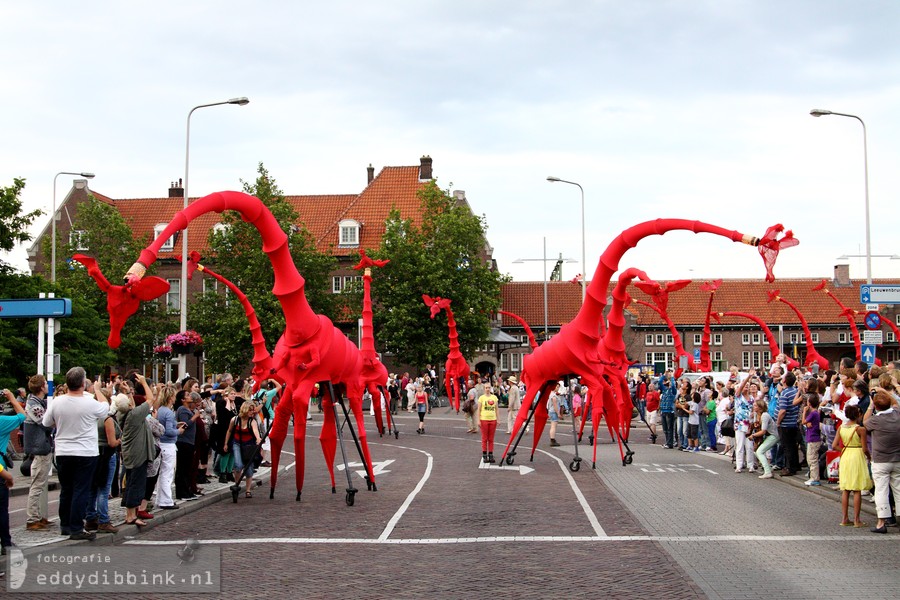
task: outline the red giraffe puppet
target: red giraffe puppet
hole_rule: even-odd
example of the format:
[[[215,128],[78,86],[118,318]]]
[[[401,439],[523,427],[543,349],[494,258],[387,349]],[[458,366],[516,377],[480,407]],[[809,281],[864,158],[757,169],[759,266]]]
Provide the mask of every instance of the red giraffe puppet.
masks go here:
[[[779,296],[779,290],[771,290],[767,292],[768,296],[768,302],[779,301],[785,304],[794,311],[800,321],[806,337],[807,356],[805,366],[810,367],[814,364],[818,364],[821,370],[827,370],[829,367],[829,362],[816,351],[812,340],[812,336],[805,318],[795,305]]]
[[[258,391],[261,384],[267,379],[274,378],[283,383],[283,379],[276,373],[271,356],[267,349],[261,326],[256,315],[255,311],[246,295],[231,281],[200,263],[201,255],[193,250],[189,255],[188,268],[188,278],[192,280],[193,272],[198,271],[219,281],[235,294],[244,310],[249,325],[251,336],[251,343],[254,349],[252,361],[254,365],[252,372],[254,380],[254,392]]]
[[[712,372],[712,363],[710,355],[711,327],[710,313],[712,308],[715,293],[723,280],[719,279],[710,282],[706,282],[700,285],[701,290],[710,292],[703,333],[701,341],[701,360],[698,366],[698,371],[703,372]]]
[[[245,221],[254,225],[263,239],[263,249],[270,259],[275,276],[274,294],[281,304],[286,323],[285,331],[277,344],[274,357],[275,368],[283,378],[292,395],[283,397],[277,408],[271,434],[273,463],[270,496],[274,496],[279,458],[292,410],[294,419],[294,440],[296,456],[296,500],[300,500],[305,470],[305,443],[307,410],[310,397],[317,382],[327,382],[346,392],[357,423],[360,444],[368,477],[367,488],[376,489],[363,423],[361,370],[362,356],[354,344],[323,315],[317,315],[308,304],[304,291],[305,281],[296,268],[291,257],[287,236],[266,206],[258,198],[239,192],[227,191],[208,195],[195,201],[174,216],[162,233],[146,248],[129,270],[124,288],[128,294],[136,295],[147,268],[155,262],[160,248],[166,240],[198,217],[209,212],[237,211]],[[336,419],[328,384],[323,401],[325,420],[320,437],[324,445],[337,438]],[[112,305],[114,293],[110,290],[108,302],[117,312],[110,310],[111,340],[134,310],[129,301]],[[347,491],[347,504],[352,506],[356,491],[351,484]]]
[[[121,331],[130,316],[136,313],[142,301],[149,301],[160,297],[169,290],[169,284],[163,279],[153,276],[123,285],[112,285],[102,273],[97,263],[96,259],[82,254],[74,254],[73,259],[85,266],[88,274],[97,284],[100,289],[107,294],[107,309],[110,321],[110,332],[108,336],[108,347],[117,349],[121,343]]]
[[[724,312],[713,312],[712,316],[719,323],[721,323],[721,318],[725,316],[742,317],[751,320],[761,327],[766,337],[770,350],[771,358],[769,363],[776,364],[778,354],[784,354],[787,360],[786,365],[791,370],[800,366],[799,362],[781,351],[771,330],[760,318],[748,313],[729,311]]]
[[[859,313],[843,304],[840,299],[835,296],[827,287],[827,280],[823,279],[820,284],[811,289],[814,291],[818,291],[822,290],[837,304],[841,311],[840,314],[846,318],[850,327],[855,348],[857,361],[862,360],[861,347],[861,342],[859,330],[855,318]]]
[[[573,321],[563,326],[559,333],[524,358],[523,376],[527,390],[510,439],[514,439],[527,418],[527,414],[537,394],[543,401],[537,403],[536,410],[546,413],[546,403],[544,399],[560,378],[573,373],[581,376],[595,397],[612,394],[612,389],[603,376],[621,377],[622,367],[617,365],[617,369],[608,369],[600,355],[600,328],[609,284],[622,256],[644,238],[676,230],[711,233],[731,240],[757,246],[767,271],[766,281],[774,281],[772,270],[779,251],[799,243],[788,230],[780,240],[779,236],[785,229],[780,225],[770,227],[761,239],[697,221],[678,219],[658,219],[631,227],[616,237],[600,258],[596,271],[587,289],[587,295],[581,309]],[[508,465],[513,463],[509,443],[503,453]]]
[[[470,374],[470,369],[467,362],[461,353],[455,319],[450,307],[451,299],[437,297],[433,298],[424,293],[422,297],[424,302],[430,309],[431,318],[434,319],[442,309],[447,313],[449,332],[449,352],[445,367],[445,385],[451,405],[459,414],[460,404],[460,398],[465,386],[465,382]]]
[[[682,289],[691,283],[691,280],[678,280],[663,284],[637,281],[634,285],[650,296],[656,305],[652,305],[644,301],[638,300],[636,302],[651,309],[659,315],[663,320],[672,334],[676,352],[675,364],[680,364],[680,357],[685,357],[689,370],[696,370],[693,358],[684,348],[680,334],[668,314],[667,310],[668,294]],[[684,370],[679,366],[675,372],[675,379],[680,378]]]
[[[363,357],[362,379],[366,388],[371,395],[377,428],[381,437],[384,433],[381,403],[382,398],[389,400],[386,389],[388,377],[388,371],[378,358],[374,343],[373,322],[373,314],[371,298],[371,267],[384,267],[390,260],[375,260],[367,256],[364,249],[360,249],[360,262],[354,266],[355,270],[363,269],[364,295],[363,299],[362,322],[361,353]],[[386,414],[388,434],[393,429],[396,440],[399,436],[399,432],[391,415],[390,407],[387,406]]]

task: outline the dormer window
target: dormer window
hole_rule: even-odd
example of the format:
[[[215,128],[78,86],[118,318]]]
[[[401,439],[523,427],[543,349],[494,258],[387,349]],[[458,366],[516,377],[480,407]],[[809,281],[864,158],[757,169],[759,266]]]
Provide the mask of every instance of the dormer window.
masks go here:
[[[174,241],[173,237],[169,237],[162,245],[160,248],[161,251],[172,251],[174,248]],[[154,241],[161,235],[168,225],[168,223],[159,223],[154,228]]]
[[[342,220],[339,224],[339,247],[351,247],[359,245],[359,239],[360,223],[354,220]]]

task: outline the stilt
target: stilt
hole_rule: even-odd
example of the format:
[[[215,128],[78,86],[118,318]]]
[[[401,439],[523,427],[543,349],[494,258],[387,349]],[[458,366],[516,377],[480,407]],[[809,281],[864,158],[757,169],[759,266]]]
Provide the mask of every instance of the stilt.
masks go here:
[[[352,474],[347,460],[342,432],[342,428],[336,406],[334,389],[331,382],[327,381],[328,386],[332,401],[332,407],[334,414],[336,433],[340,449],[348,484],[345,500],[348,506],[353,506],[355,499],[355,495],[358,490],[353,486],[352,479]],[[346,414],[346,409],[344,408],[342,396],[340,402],[341,406]],[[298,493],[298,501],[299,499],[299,491]]]

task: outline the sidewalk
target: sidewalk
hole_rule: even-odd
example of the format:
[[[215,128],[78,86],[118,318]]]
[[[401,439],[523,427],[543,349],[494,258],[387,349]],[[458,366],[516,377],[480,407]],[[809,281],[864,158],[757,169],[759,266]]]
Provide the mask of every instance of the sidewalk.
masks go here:
[[[14,485],[10,492],[10,496],[22,496],[28,494],[30,486],[30,478],[28,477],[22,476],[18,469],[20,463],[17,461],[15,469],[15,476]],[[56,490],[60,487],[55,472],[48,479],[48,489],[52,491]]]
[[[154,506],[148,510],[155,518],[146,521],[147,525],[140,528],[134,525],[124,525],[125,515],[125,508],[121,506],[121,497],[109,500],[110,523],[119,527],[119,532],[115,534],[99,533],[94,541],[73,541],[59,533],[58,517],[55,510],[51,510],[51,529],[44,531],[26,531],[24,524],[11,528],[11,536],[14,544],[22,548],[29,548],[48,545],[61,546],[89,544],[98,545],[110,545],[133,538],[141,531],[146,531],[160,524],[175,520],[219,501],[231,499],[231,483],[219,484],[217,479],[210,479],[210,483],[202,485],[203,496],[196,500],[188,501],[177,501],[177,508],[173,510],[162,510]],[[271,468],[259,468],[252,479],[256,485],[265,485],[269,480]],[[238,501],[244,501],[243,484]],[[261,488],[255,487],[261,496],[264,492]]]

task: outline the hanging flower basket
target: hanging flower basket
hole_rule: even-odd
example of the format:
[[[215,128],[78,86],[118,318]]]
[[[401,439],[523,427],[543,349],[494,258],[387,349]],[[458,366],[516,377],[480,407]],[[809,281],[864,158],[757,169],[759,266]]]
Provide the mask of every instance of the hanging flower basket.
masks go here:
[[[155,356],[159,357],[164,359],[170,357],[172,353],[172,347],[168,345],[160,345],[154,347],[153,351]]]
[[[194,351],[195,347],[202,344],[202,338],[198,333],[192,330],[170,335],[166,337],[166,343],[171,346],[172,353],[177,355],[188,354]]]

